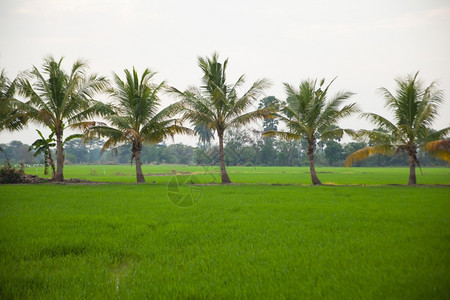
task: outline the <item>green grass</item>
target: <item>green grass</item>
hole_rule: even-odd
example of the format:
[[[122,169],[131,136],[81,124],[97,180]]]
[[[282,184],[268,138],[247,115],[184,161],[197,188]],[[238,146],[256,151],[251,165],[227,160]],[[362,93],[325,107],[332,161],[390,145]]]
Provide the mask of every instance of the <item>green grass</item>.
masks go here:
[[[55,185],[0,185],[0,298],[213,298],[307,298],[368,299],[372,298],[429,299],[445,299],[450,297],[450,191],[449,187],[347,186],[278,186],[249,184],[224,186],[216,185],[201,186],[201,195],[198,203],[188,208],[179,208],[168,201],[166,184]],[[305,175],[294,168],[287,168],[269,179],[275,182],[296,182],[297,176],[306,180]],[[236,168],[231,173],[234,180],[271,182],[264,177],[240,173],[242,169]],[[384,182],[383,175],[377,176],[374,170],[369,184]],[[66,174],[84,174],[89,167],[74,170],[69,166]],[[323,181],[347,180],[323,176]]]
[[[319,179],[326,184],[365,185],[408,184],[409,168],[353,168],[331,167],[317,167]],[[307,185],[311,184],[309,168],[305,167],[227,167],[229,174],[232,181],[236,183],[269,184],[300,184]],[[135,166],[127,165],[69,165],[64,168],[65,178],[79,178],[93,181],[131,183],[136,182]],[[175,173],[189,172],[194,174],[200,182],[207,183],[214,181],[220,182],[219,168],[214,166],[205,167],[199,166],[175,165],[143,165],[143,172],[146,176],[146,181],[150,183],[158,183],[167,184],[173,176],[159,176],[163,174],[168,175]],[[423,168],[423,176],[417,168],[417,184],[435,185],[439,184],[450,185],[450,168]],[[42,168],[26,168],[27,173],[44,177]]]

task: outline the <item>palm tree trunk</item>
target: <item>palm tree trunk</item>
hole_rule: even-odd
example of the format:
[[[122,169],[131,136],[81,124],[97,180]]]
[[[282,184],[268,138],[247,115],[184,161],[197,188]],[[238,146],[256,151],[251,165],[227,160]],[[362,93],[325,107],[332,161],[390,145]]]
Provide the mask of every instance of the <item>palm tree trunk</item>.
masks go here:
[[[64,156],[62,142],[62,134],[63,133],[58,130],[60,132],[56,132],[57,151],[56,155],[57,163],[56,177],[56,181],[61,182],[65,181],[64,180],[63,172],[64,160]]]
[[[317,176],[314,163],[314,143],[315,143],[314,139],[308,139],[308,148],[307,153],[309,158],[309,162],[311,178],[313,185],[321,185],[321,183]]]
[[[416,178],[415,163],[415,159],[413,155],[409,154],[409,161],[410,169],[409,176],[408,185],[415,185],[416,183]]]
[[[231,183],[231,181],[227,173],[225,165],[224,156],[223,134],[224,133],[218,133],[219,141],[219,157],[221,172],[221,180],[222,184],[227,184]]]
[[[135,150],[134,155],[136,166],[136,174],[137,182],[140,183],[144,183],[146,182],[142,170],[140,156],[140,151],[136,151]]]

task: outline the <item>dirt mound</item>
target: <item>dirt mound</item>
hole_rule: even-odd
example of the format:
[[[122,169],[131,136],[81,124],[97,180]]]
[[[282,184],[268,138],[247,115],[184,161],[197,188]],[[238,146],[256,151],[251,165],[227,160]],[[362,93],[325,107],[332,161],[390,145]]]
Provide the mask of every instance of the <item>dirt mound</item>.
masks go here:
[[[102,182],[98,182],[81,179],[75,178],[68,178],[70,179],[65,179],[64,182],[50,181],[49,182],[57,184],[102,184]]]
[[[21,176],[21,179],[22,183],[31,184],[43,183],[47,183],[51,181],[50,180],[45,178],[41,178],[35,175],[33,175],[25,174]]]
[[[100,182],[96,182],[82,179],[74,178],[65,179],[63,182],[52,181],[51,179],[47,178],[42,178],[35,175],[25,174],[24,174],[20,176],[21,182],[17,182],[17,184],[39,184],[44,183],[65,184],[100,184]]]

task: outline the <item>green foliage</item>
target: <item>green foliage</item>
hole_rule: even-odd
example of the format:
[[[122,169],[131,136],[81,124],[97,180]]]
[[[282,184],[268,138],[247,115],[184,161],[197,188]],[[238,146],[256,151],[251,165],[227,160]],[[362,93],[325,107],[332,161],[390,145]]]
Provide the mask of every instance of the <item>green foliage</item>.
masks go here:
[[[138,182],[145,182],[141,169],[141,162],[140,153],[144,143],[155,144],[161,142],[165,139],[181,133],[191,133],[191,130],[178,124],[178,119],[173,117],[178,113],[180,108],[178,103],[173,104],[163,109],[159,109],[161,103],[158,94],[165,85],[165,81],[158,84],[152,83],[153,77],[157,74],[147,69],[144,71],[140,79],[135,69],[131,70],[125,70],[125,82],[118,75],[114,73],[115,87],[110,90],[110,94],[113,98],[115,102],[113,105],[115,111],[104,118],[111,123],[111,127],[103,123],[97,123],[89,124],[87,134],[89,138],[98,137],[106,137],[107,139],[102,148],[102,152],[108,149],[117,147],[118,145],[127,144],[131,146],[131,163],[136,159],[136,177]]]
[[[74,128],[84,128],[86,119],[99,115],[103,116],[111,112],[110,107],[99,101],[93,99],[94,95],[103,91],[107,88],[108,84],[106,78],[97,76],[96,74],[88,75],[86,72],[88,67],[86,63],[80,60],[76,61],[73,65],[70,73],[65,72],[62,68],[62,58],[58,61],[51,57],[45,57],[41,72],[36,66],[30,71],[22,75],[18,80],[19,91],[22,96],[26,97],[28,101],[24,104],[27,111],[27,116],[31,118],[36,122],[48,127],[51,131],[55,133],[57,152],[57,163],[56,180],[63,181],[64,152],[63,141],[64,131],[67,126]]]
[[[268,96],[260,100],[258,107],[259,109],[266,108],[273,108],[275,111],[278,110],[281,103],[280,102],[276,97],[272,96]],[[279,121],[275,118],[264,118],[263,123],[263,131],[266,132],[272,130],[276,131]]]
[[[210,140],[209,133],[213,132],[217,133],[219,145],[219,160],[221,168],[221,173],[222,183],[231,183],[226,170],[224,148],[224,137],[226,130],[243,126],[257,120],[269,117],[273,114],[274,108],[260,108],[252,111],[252,107],[264,90],[270,86],[269,80],[265,79],[258,80],[240,97],[238,91],[245,81],[245,76],[243,75],[233,84],[227,83],[226,72],[228,62],[228,58],[223,62],[219,62],[219,57],[217,53],[213,53],[212,57],[198,57],[198,64],[203,73],[203,85],[199,87],[192,87],[183,92],[175,88],[170,88],[170,91],[183,99],[182,103],[183,107],[183,120],[189,120],[198,129],[204,131],[205,138],[199,137],[206,141]]]
[[[22,103],[15,98],[17,81],[13,79],[12,83],[7,76],[4,69],[0,71],[0,131],[5,130],[14,131],[23,129],[24,123],[25,125],[27,121],[27,117],[25,112],[23,109]]]
[[[364,113],[363,116],[378,127],[374,130],[360,130],[357,134],[361,137],[369,139],[370,145],[351,154],[346,160],[345,165],[350,166],[355,162],[366,159],[371,156],[379,154],[386,155],[393,155],[401,152],[408,156],[410,167],[409,184],[416,184],[416,178],[415,169],[417,164],[420,168],[420,163],[418,157],[418,150],[423,149],[432,153],[435,148],[431,147],[427,147],[430,143],[444,139],[450,131],[450,127],[445,128],[438,131],[433,131],[430,127],[437,116],[439,107],[444,100],[443,91],[437,88],[437,82],[432,82],[429,86],[425,87],[422,81],[418,79],[418,72],[413,75],[409,75],[404,78],[396,78],[397,88],[394,94],[385,88],[380,88],[379,91],[385,99],[385,106],[393,113],[394,117],[393,122],[380,115],[373,113]],[[450,157],[448,151],[444,151],[439,157]]]
[[[286,131],[269,130],[262,135],[268,137],[277,136],[285,140],[299,140],[304,139],[308,142],[307,153],[309,159],[311,178],[313,184],[321,184],[315,170],[315,159],[314,155],[316,144],[317,136],[321,136],[323,140],[330,139],[341,138],[344,133],[353,134],[353,130],[339,128],[337,125],[340,120],[358,111],[358,109],[355,103],[342,106],[345,100],[349,99],[354,94],[347,91],[339,91],[332,97],[328,97],[328,91],[335,78],[326,87],[324,78],[319,83],[315,80],[303,80],[297,89],[289,84],[285,83],[285,89],[288,96],[286,102],[281,105],[280,111],[277,116],[286,125]]]
[[[448,299],[450,295],[448,276],[450,218],[448,210],[450,196],[448,188],[414,187],[314,187],[254,185],[203,186],[200,201],[188,209],[176,207],[167,199],[167,186],[163,184],[133,185],[46,185],[0,186],[0,299],[19,298],[70,299],[83,297],[101,299],[195,298],[342,299]]]
[[[325,156],[328,161],[329,165],[334,166],[341,166],[343,163],[344,158],[345,160],[345,155],[343,147],[338,142],[332,141],[327,141],[326,143],[326,147],[324,151]]]
[[[51,148],[56,146],[55,139],[54,141],[53,135],[54,137],[54,132],[51,133],[48,138],[44,138],[43,134],[38,130],[36,128],[36,130],[41,138],[37,140],[30,146],[28,151],[30,151],[34,150],[35,152],[33,156],[35,157],[39,155],[43,155],[44,157],[44,174],[47,175],[48,173],[48,166],[51,166],[52,170],[52,178],[55,174],[55,168],[54,163],[52,157]]]
[[[2,152],[6,155],[11,164],[18,164],[22,163],[29,164],[43,163],[43,156],[41,155],[34,157],[33,153],[28,150],[30,146],[23,143],[19,141],[12,141],[7,144],[0,144],[0,145],[3,150]]]

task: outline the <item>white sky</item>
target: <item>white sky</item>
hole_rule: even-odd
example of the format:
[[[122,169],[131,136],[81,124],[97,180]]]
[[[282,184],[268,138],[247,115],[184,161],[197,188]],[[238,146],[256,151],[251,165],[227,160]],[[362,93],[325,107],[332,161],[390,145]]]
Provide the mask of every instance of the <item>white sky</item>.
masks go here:
[[[387,116],[383,99],[376,91],[379,86],[394,90],[396,77],[420,71],[420,76],[427,84],[436,79],[446,94],[446,100],[434,125],[436,130],[450,125],[450,0],[345,0],[341,1],[329,0],[304,1],[300,0],[234,0],[222,1],[192,0],[188,1],[160,0],[75,0],[0,0],[0,69],[5,68],[10,79],[33,65],[40,66],[45,55],[65,56],[65,64],[67,68],[78,58],[88,59],[91,71],[110,77],[113,71],[123,75],[123,69],[135,66],[140,73],[147,67],[159,73],[158,78],[180,89],[200,84],[201,72],[197,65],[197,56],[209,55],[217,50],[223,59],[229,57],[228,78],[232,82],[245,72],[248,86],[258,78],[267,77],[274,85],[265,93],[285,100],[282,83],[287,82],[296,85],[303,79],[324,77],[329,80],[338,75],[331,92],[343,89],[358,93],[352,98],[365,112],[375,112]],[[15,140],[31,143],[38,137],[31,124],[27,130],[11,134],[0,132],[0,144]],[[352,128],[373,128],[370,124],[355,117],[342,122],[341,126]],[[176,142],[193,142],[196,138],[176,138]],[[173,101],[171,97],[163,96],[165,103]]]

